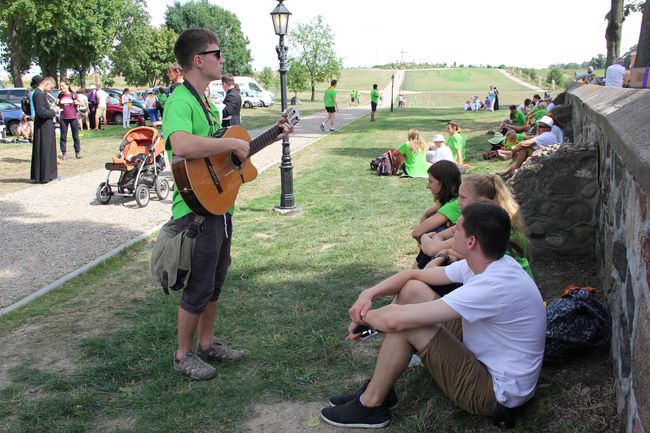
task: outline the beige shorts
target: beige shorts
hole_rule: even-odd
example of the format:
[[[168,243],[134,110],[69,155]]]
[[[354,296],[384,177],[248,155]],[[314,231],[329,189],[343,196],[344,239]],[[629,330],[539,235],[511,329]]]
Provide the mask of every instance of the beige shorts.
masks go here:
[[[485,416],[493,416],[497,407],[497,403],[493,388],[492,378],[485,365],[478,361],[474,355],[462,342],[462,325],[461,318],[442,323],[440,329],[427,345],[420,351],[419,355],[423,363],[443,392],[457,405],[469,413]]]
[[[106,107],[97,107],[96,112],[96,116],[101,117],[106,115]]]

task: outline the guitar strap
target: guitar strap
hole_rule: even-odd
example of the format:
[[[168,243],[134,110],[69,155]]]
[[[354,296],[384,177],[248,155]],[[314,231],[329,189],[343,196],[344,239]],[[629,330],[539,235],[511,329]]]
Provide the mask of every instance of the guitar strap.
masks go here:
[[[210,129],[210,134],[217,131],[213,128],[215,127],[216,117],[209,107],[209,102],[200,96],[196,90],[188,80],[185,80],[183,84],[190,92],[194,96],[201,106],[203,110],[209,125]],[[219,127],[216,128],[218,131]]]

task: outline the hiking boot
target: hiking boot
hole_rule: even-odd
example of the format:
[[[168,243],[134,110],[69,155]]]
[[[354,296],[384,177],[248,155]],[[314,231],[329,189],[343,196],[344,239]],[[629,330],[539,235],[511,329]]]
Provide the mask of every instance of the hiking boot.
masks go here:
[[[212,345],[206,349],[202,349],[198,345],[197,352],[202,359],[221,362],[228,361],[237,361],[242,359],[244,355],[243,351],[236,350],[228,348],[214,336]]]
[[[320,128],[323,133],[324,131],[325,133],[325,126],[322,122],[320,125]]]
[[[82,158],[80,154],[81,153],[76,153],[75,155],[76,159],[80,159]]]
[[[213,367],[200,359],[196,353],[192,351],[193,352],[188,352],[180,359],[176,359],[174,354],[173,366],[175,371],[190,378],[192,380],[196,381],[213,379],[217,373],[217,369]]]
[[[321,410],[321,418],[326,422],[333,425],[342,427],[365,428],[381,428],[386,426],[390,423],[391,417],[388,407],[384,404],[376,407],[368,407],[362,406],[358,396],[352,400],[342,405],[325,408]]]
[[[363,384],[361,388],[355,391],[344,394],[340,394],[330,397],[329,402],[330,406],[339,406],[347,403],[357,398],[365,391],[368,385],[369,380]],[[390,390],[383,403],[383,405],[392,410],[396,408],[399,404],[397,396],[393,386]]]

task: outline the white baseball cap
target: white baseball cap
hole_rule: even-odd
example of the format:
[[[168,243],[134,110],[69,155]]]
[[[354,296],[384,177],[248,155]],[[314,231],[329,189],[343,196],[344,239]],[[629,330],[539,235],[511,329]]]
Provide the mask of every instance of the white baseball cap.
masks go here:
[[[443,135],[439,134],[437,134],[433,136],[432,139],[433,142],[443,141],[443,142],[445,141]]]

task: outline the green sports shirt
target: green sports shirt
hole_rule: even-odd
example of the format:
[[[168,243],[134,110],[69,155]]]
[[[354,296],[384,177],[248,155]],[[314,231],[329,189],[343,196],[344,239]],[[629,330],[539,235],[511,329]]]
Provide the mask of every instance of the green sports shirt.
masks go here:
[[[336,106],[335,102],[336,90],[334,87],[329,87],[325,92],[324,99],[324,103],[325,107],[334,107]]]
[[[372,89],[370,93],[371,101],[373,103],[377,104],[379,100],[379,91],[376,89]]]
[[[210,127],[203,108],[197,100],[185,86],[178,86],[167,100],[163,116],[163,136],[165,139],[165,147],[168,153],[169,162],[171,167],[173,152],[169,138],[173,133],[182,131],[192,135],[206,137],[211,136],[220,129],[221,121],[220,111],[210,102],[209,107],[211,112],[214,117],[214,123],[212,128]],[[172,200],[172,215],[174,219],[178,219],[192,212],[192,211],[183,199],[175,184],[174,186]],[[231,209],[228,213],[233,213]]]

